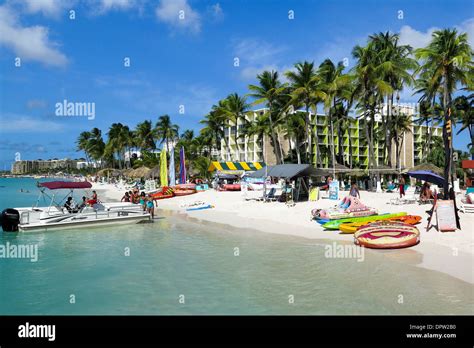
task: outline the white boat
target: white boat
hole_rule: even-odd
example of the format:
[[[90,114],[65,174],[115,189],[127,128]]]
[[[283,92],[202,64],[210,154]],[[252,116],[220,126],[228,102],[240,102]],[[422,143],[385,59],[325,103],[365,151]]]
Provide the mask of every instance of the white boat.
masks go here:
[[[37,184],[41,192],[36,205],[32,207],[14,208],[5,209],[2,213],[2,229],[5,231],[17,232],[15,231],[46,231],[56,229],[66,229],[83,227],[98,226],[126,223],[136,223],[142,221],[146,221],[151,219],[150,214],[143,211],[142,206],[130,203],[110,203],[96,202],[81,208],[66,209],[55,201],[55,193],[50,197],[45,190],[70,189],[66,197],[72,197],[73,189],[87,189],[93,186],[88,182],[71,182],[55,181]],[[47,197],[51,199],[49,206],[45,207],[41,207],[37,206],[41,197]]]

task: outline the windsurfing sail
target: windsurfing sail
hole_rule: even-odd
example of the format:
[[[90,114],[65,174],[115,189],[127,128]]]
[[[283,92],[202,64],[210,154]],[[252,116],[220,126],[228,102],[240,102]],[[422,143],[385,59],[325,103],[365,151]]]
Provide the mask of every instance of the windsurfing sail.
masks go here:
[[[167,164],[167,155],[165,149],[162,149],[160,157],[160,177],[161,185],[162,187],[167,186],[168,186]]]
[[[176,180],[175,168],[174,153],[174,147],[170,149],[170,154],[169,173],[169,186],[175,186]]]
[[[179,180],[180,184],[185,184],[187,180],[186,170],[185,163],[185,156],[184,147],[181,147],[180,152],[180,167]]]

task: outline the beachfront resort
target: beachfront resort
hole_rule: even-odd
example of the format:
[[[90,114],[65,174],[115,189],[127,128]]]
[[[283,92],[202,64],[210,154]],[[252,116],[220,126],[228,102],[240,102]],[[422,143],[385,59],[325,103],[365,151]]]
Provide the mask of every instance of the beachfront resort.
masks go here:
[[[188,108],[184,100],[148,89],[151,83],[132,79],[133,75],[114,79],[104,74],[89,79],[102,93],[116,91],[109,108],[118,114],[136,102],[142,116],[100,118],[107,108],[96,108],[98,118],[79,121],[67,133],[68,146],[53,154],[35,145],[10,160],[11,170],[2,172],[0,194],[2,198],[0,245],[9,244],[1,255],[9,269],[0,288],[12,301],[0,301],[0,314],[472,314],[474,309],[474,176],[473,51],[469,34],[455,25],[431,31],[427,41],[415,47],[402,41],[405,31],[374,31],[361,42],[351,42],[350,58],[340,60],[299,55],[290,65],[264,64],[251,75],[247,69],[245,85],[228,83],[219,87],[219,98],[200,93],[198,105],[207,107],[193,115],[158,110],[166,98],[177,103],[177,110]],[[11,258],[11,250],[20,245],[36,246],[38,252],[26,262]],[[39,141],[53,145],[64,126],[58,126],[54,137],[47,134],[48,120],[44,130],[35,125]],[[131,92],[135,85],[140,89],[140,96]],[[36,287],[35,295],[23,289]],[[201,85],[190,94],[203,92]],[[31,108],[44,108],[38,101]],[[61,122],[72,122],[62,114]],[[43,155],[32,158],[34,150]],[[253,60],[262,58],[254,52]]]

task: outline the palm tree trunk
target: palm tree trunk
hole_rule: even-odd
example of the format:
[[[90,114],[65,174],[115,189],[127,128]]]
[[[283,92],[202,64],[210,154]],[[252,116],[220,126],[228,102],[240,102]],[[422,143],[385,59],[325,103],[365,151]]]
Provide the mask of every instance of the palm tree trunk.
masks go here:
[[[443,137],[445,149],[445,161],[444,176],[445,180],[444,185],[444,191],[445,197],[448,193],[449,186],[449,182],[451,171],[452,160],[451,151],[451,142],[448,137],[449,137],[448,131],[447,129],[447,125],[450,121],[450,116],[448,108],[449,102],[449,97],[447,79],[447,71],[444,71],[443,76],[443,106],[444,114]]]
[[[272,111],[273,111],[271,102],[270,104],[269,102],[269,119],[271,131],[271,136],[273,144],[273,148],[276,159],[276,164],[281,164],[281,162],[279,146],[278,140],[275,131],[272,116]]]

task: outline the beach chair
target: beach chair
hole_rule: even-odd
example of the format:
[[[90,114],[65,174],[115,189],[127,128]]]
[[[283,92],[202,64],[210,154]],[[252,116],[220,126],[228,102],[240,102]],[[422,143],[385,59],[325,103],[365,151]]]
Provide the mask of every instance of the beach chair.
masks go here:
[[[415,193],[416,189],[416,187],[414,187],[410,186],[405,192],[405,196],[401,198],[397,197],[398,198],[393,198],[390,200],[390,204],[398,205],[403,204],[413,204],[417,202],[418,198]]]
[[[265,202],[276,201],[277,199],[276,195],[275,197],[276,189],[277,188],[271,188],[269,192],[265,195],[264,200]]]
[[[466,195],[468,195],[470,193],[474,193],[474,187],[468,187],[466,190]]]
[[[466,195],[466,198],[461,201],[461,204],[459,210],[463,212],[464,213],[474,213],[474,193],[470,193]]]
[[[387,186],[386,192],[389,192],[390,193],[395,191],[397,186],[396,185],[392,183],[393,184],[388,185],[388,188]]]

